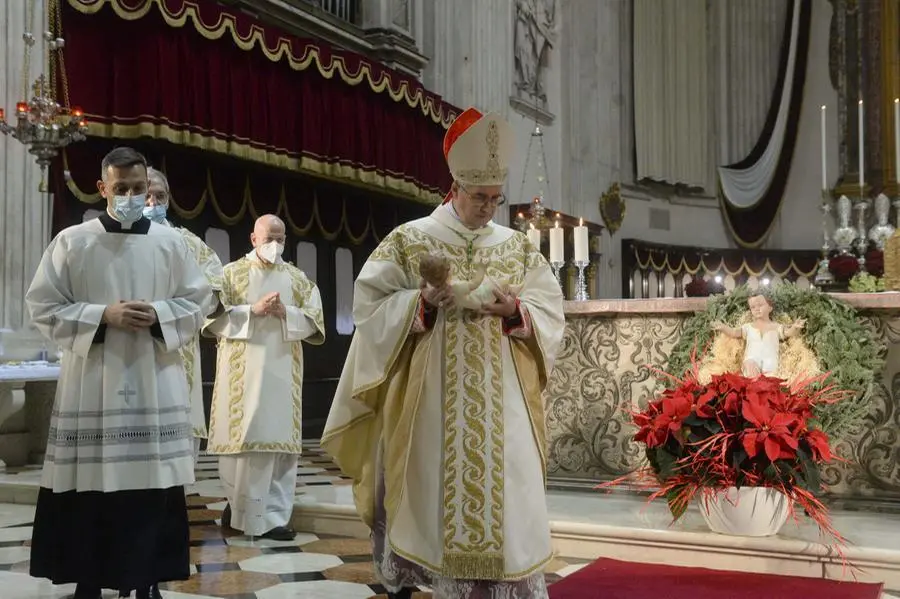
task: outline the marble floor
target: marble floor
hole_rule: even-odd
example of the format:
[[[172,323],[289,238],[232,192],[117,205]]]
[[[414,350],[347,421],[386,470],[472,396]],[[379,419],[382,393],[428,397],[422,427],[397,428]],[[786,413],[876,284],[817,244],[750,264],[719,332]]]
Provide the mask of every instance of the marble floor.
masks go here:
[[[247,538],[222,529],[218,523],[225,502],[215,457],[202,456],[197,471],[197,482],[188,488],[189,516],[191,523],[192,579],[164,586],[165,599],[362,599],[383,596],[384,590],[374,577],[369,542],[363,539],[321,534],[300,533],[292,543]],[[673,528],[664,505],[647,505],[638,497],[550,491],[547,496],[551,522],[564,527],[567,522],[650,530],[667,529],[667,534],[694,533],[707,530],[698,513],[690,513]],[[64,599],[74,591],[72,586],[57,587],[27,576],[33,505],[20,502],[0,504],[0,599]],[[297,507],[352,506],[351,484],[314,443],[308,443],[298,469]],[[833,514],[835,522],[851,544],[888,552],[900,549],[900,518],[848,512]],[[41,468],[29,467],[0,474],[0,485],[13,483],[17,493],[38,488]],[[546,576],[551,583],[582,568],[590,559],[557,558],[548,566]],[[789,523],[780,537],[809,542],[818,537],[812,526]],[[900,599],[886,593],[882,599]],[[431,597],[425,589],[419,597]]]
[[[203,456],[199,464],[196,483],[188,489],[189,517],[191,524],[191,547],[192,577],[188,581],[169,583],[162,588],[165,599],[365,599],[384,596],[384,590],[375,579],[369,541],[362,539],[300,533],[292,543],[248,538],[221,528],[218,523],[225,503],[217,473],[217,459]],[[74,590],[74,585],[56,586],[28,576],[29,547],[34,510],[34,505],[0,503],[0,599],[66,599]],[[298,502],[315,490],[345,486],[349,492],[349,481],[314,447],[302,458],[298,473]],[[546,578],[550,583],[583,567],[588,560],[555,559],[547,568]],[[5,478],[22,483],[39,481],[39,469],[27,468],[6,473]],[[416,596],[422,598],[432,596],[425,589]],[[110,591],[103,598],[113,599],[117,594]]]

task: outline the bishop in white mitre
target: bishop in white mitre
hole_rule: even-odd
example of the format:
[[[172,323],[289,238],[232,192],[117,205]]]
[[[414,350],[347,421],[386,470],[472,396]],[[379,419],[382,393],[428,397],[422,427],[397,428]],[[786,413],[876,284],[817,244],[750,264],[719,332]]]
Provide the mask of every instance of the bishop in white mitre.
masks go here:
[[[544,409],[541,397],[564,332],[562,292],[546,260],[524,235],[492,221],[495,210],[504,203],[503,188],[514,141],[510,125],[499,116],[468,109],[451,124],[444,141],[444,153],[454,180],[448,199],[429,216],[399,226],[382,241],[363,267],[355,286],[354,307],[355,332],[321,442],[347,476],[353,477],[357,511],[372,530],[377,575],[392,597],[409,597],[414,586],[429,586],[440,599],[471,599],[491,597],[547,598],[543,569],[552,556],[545,493],[546,458]],[[452,280],[469,281],[486,266],[488,293],[480,311],[456,307],[450,283],[436,289],[421,281],[418,264],[428,254],[438,254],[449,260]]]
[[[148,168],[149,188],[143,215],[152,221],[172,228],[182,236],[191,255],[198,263],[215,295],[211,302],[214,309],[219,306],[218,295],[222,289],[223,267],[218,255],[196,235],[184,227],[174,227],[167,217],[168,208],[171,198],[171,192],[167,177],[160,170]],[[200,334],[198,334],[191,343],[185,344],[180,351],[182,357],[190,391],[191,415],[195,466],[199,456],[202,440],[208,436],[203,400],[203,381],[201,371]]]
[[[194,482],[188,389],[179,349],[193,339],[202,326],[212,292],[204,276],[186,250],[182,237],[170,228],[153,223],[142,216],[148,184],[145,158],[130,148],[119,147],[103,158],[99,191],[108,203],[105,215],[61,231],[46,249],[25,300],[36,328],[62,349],[61,367],[33,529],[30,575],[51,579],[55,584],[76,583],[76,599],[100,599],[102,588],[118,589],[124,595],[136,589],[138,599],[160,599],[159,582],[189,578],[189,536],[184,485]]]
[[[315,345],[323,344],[325,336],[321,300],[318,289],[300,269],[282,259],[286,234],[284,223],[275,215],[264,215],[257,220],[251,238],[253,250],[239,260],[225,266],[221,296],[224,312],[207,325],[205,331],[218,337],[217,372],[213,395],[207,453],[219,455],[219,468],[228,503],[222,519],[223,524],[252,536],[261,536],[276,540],[292,540],[296,534],[290,527],[297,477],[298,458],[302,451],[302,416],[303,342]]]

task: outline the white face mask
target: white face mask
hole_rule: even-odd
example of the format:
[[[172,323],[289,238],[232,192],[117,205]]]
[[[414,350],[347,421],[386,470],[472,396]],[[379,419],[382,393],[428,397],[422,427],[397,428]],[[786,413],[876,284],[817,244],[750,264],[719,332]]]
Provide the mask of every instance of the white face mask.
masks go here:
[[[127,196],[118,195],[114,196],[113,214],[121,223],[131,223],[137,221],[142,217],[146,199],[146,194],[135,194],[137,195]]]
[[[276,262],[277,258],[281,256],[284,250],[284,245],[274,241],[270,241],[257,248],[257,254],[264,260],[269,263],[273,264]]]
[[[154,206],[145,206],[143,209],[143,215],[149,219],[159,224],[165,224],[167,212],[167,207],[159,204]]]

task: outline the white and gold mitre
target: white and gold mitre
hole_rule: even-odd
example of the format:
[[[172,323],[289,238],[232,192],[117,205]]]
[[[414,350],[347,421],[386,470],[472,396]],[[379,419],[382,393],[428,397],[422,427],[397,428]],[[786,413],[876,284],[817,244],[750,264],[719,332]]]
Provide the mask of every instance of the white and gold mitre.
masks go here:
[[[509,123],[498,114],[492,113],[484,115],[474,108],[469,108],[456,118],[445,135],[443,146],[444,154],[453,179],[464,185],[483,186],[504,185],[507,179],[509,162],[512,156],[515,142],[513,130]]]

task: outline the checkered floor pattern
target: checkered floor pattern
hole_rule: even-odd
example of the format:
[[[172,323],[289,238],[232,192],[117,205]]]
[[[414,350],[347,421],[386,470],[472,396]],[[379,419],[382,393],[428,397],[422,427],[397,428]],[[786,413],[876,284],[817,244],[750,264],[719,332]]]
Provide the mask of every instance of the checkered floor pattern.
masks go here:
[[[203,455],[197,469],[197,482],[189,491],[188,499],[191,528],[191,549],[192,577],[186,581],[168,583],[162,589],[166,599],[366,599],[385,595],[375,576],[368,540],[299,533],[290,543],[248,538],[221,527],[219,521],[226,502],[220,493],[204,493],[219,488],[217,458]],[[73,586],[54,587],[47,582],[30,578],[28,572],[29,547],[34,508],[28,505],[0,504],[0,598],[5,599],[63,599],[73,592]],[[307,487],[351,484],[315,444],[308,444],[300,461],[298,472],[297,494],[302,494]],[[556,559],[547,567],[547,578],[550,583],[584,566],[584,561]],[[418,597],[431,597],[426,589]]]

